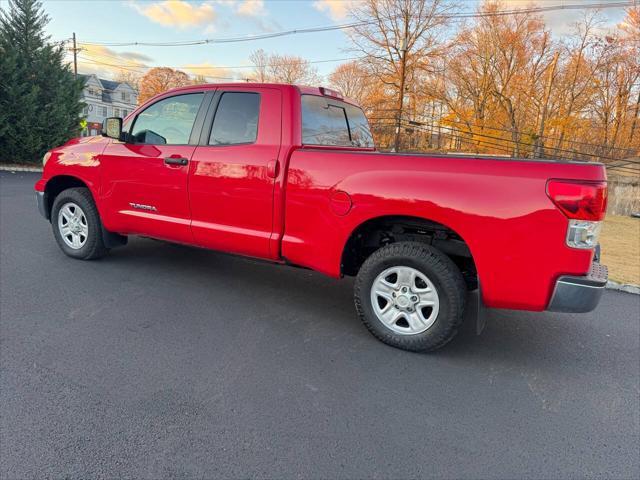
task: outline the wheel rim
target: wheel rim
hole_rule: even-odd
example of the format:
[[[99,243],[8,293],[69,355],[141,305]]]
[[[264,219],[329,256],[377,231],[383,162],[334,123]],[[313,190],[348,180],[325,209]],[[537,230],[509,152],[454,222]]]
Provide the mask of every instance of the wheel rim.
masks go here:
[[[407,266],[396,266],[387,269],[380,273],[374,281],[371,288],[371,301],[374,312],[383,325],[396,333],[404,335],[414,335],[422,333],[431,327],[436,321],[439,309],[439,299],[437,291],[428,277],[418,270]]]
[[[76,250],[82,248],[85,244],[87,240],[89,231],[88,221],[84,212],[78,205],[72,202],[68,202],[63,205],[58,214],[58,227],[61,237],[67,246]]]

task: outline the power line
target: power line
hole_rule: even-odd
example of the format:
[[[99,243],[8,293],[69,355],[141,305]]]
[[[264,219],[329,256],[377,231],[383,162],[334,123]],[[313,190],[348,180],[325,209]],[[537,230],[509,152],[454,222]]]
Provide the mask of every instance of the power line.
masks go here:
[[[145,71],[134,68],[127,66],[120,65],[108,63],[103,62],[81,56],[78,57],[84,62],[82,63],[90,63],[103,65],[108,66],[117,67],[117,68],[141,74],[147,73]]]
[[[125,68],[123,67],[150,69],[160,67],[179,69],[198,70],[211,70],[216,69],[227,70],[253,68],[257,68],[257,65],[213,66],[168,66],[164,65],[156,66],[152,66],[136,64],[126,64],[122,63],[114,64],[99,62],[106,65]],[[345,58],[303,61],[303,63],[314,64],[340,62],[350,61],[364,58],[362,57],[349,57]],[[281,62],[262,65],[259,66],[270,67],[278,67],[298,64],[300,62]],[[102,56],[102,54],[90,52],[87,54],[91,55]],[[108,56],[111,58],[118,58],[113,56]]]
[[[415,125],[406,122],[403,124],[405,128],[414,128],[421,131],[433,134],[433,129],[442,128],[455,131],[455,128],[438,125],[431,125],[423,124],[423,126]],[[512,154],[513,153],[513,149],[500,144],[483,139],[482,138],[477,146],[489,146],[500,151]],[[639,174],[639,170],[624,166],[618,166],[605,163],[605,166],[609,171],[616,170],[621,172]],[[445,132],[444,135],[447,135],[453,139],[459,139],[464,140],[460,135],[453,133],[449,133]],[[574,158],[567,156],[557,155],[553,154],[555,158],[563,160],[571,160]],[[520,144],[523,142],[519,142],[509,139],[500,139],[503,141]],[[609,158],[611,157],[600,156],[600,159],[616,160]],[[387,124],[386,127],[393,127],[393,124]],[[386,120],[396,120],[392,119],[386,118]],[[640,162],[632,162],[635,163],[640,163]]]
[[[269,33],[236,37],[229,37],[169,42],[111,42],[91,41],[81,42],[82,45],[111,46],[139,46],[172,47],[234,43],[262,40],[300,34],[313,33],[350,29],[375,24],[374,20],[365,22],[355,22],[343,24],[295,29]],[[440,18],[453,20],[475,18],[494,17],[532,13],[541,13],[560,10],[580,10],[622,8],[632,6],[636,3],[632,0],[627,1],[605,2],[586,4],[574,4],[539,6],[520,9],[501,10],[493,12],[480,12],[434,15],[434,18]]]
[[[592,147],[602,147],[602,145],[567,139],[563,139],[563,142],[570,144],[582,145]],[[512,133],[513,130],[505,128],[492,127],[488,126],[475,126],[483,130],[490,130],[494,131]],[[463,125],[467,128],[470,126],[465,122],[448,119],[444,122]],[[544,135],[539,138],[545,140],[560,140],[560,137]],[[629,148],[619,147],[607,147],[613,150],[619,150],[626,151],[630,150]],[[380,112],[395,112],[395,109],[383,109],[376,111]],[[467,131],[468,134],[477,134],[473,131]],[[555,147],[545,146],[545,148],[553,148]],[[471,128],[475,127],[474,126],[473,124]]]
[[[461,135],[468,134],[467,132],[462,132],[456,127],[452,127],[444,125],[436,125],[419,122],[410,122],[407,120],[402,120],[403,126],[406,128],[415,128],[426,132],[426,127],[441,129],[445,129],[457,132]],[[607,156],[556,148],[548,147],[549,150],[553,150],[555,152],[564,152],[575,156],[584,156],[603,160],[620,161],[620,159]],[[475,134],[474,137],[481,137],[484,139],[478,140],[481,142],[485,142],[484,138],[487,138],[498,141],[512,143],[516,145],[528,147],[535,147],[535,144],[512,139],[493,136],[485,134]],[[372,120],[379,120],[396,121],[396,117],[373,117]],[[468,140],[473,141],[473,139]]]

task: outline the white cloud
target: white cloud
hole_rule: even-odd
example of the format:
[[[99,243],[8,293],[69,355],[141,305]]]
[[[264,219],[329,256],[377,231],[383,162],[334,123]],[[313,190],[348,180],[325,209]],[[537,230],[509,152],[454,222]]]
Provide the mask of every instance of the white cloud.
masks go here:
[[[244,0],[238,4],[237,9],[237,13],[241,15],[248,16],[261,16],[266,14],[263,0]]]
[[[207,62],[202,63],[194,63],[185,65],[179,68],[180,69],[194,76],[201,75],[207,77],[207,81],[212,82],[231,81],[228,79],[235,79],[236,77],[233,71],[224,67],[219,67]]]
[[[84,45],[78,56],[78,62],[80,73],[94,73],[102,77],[111,78],[116,76],[120,73],[136,73],[142,75],[147,71],[147,63],[154,61],[150,56],[135,52],[118,52],[104,46],[96,45]],[[71,55],[67,58],[71,61]]]
[[[604,26],[609,27],[614,25],[616,20],[620,18],[622,14],[622,9],[603,9],[599,11],[592,9],[578,9],[564,10],[560,9],[541,13],[547,27],[555,36],[562,36],[574,32],[575,23],[584,19],[586,14],[588,16],[598,13],[598,18],[602,21]],[[503,5],[502,9],[518,9],[549,6],[544,0],[502,0]],[[598,3],[591,0],[557,0],[554,2],[549,2],[555,5],[580,4],[587,4]]]
[[[155,22],[165,26],[175,26],[179,28],[183,28],[206,25],[214,22],[217,17],[217,13],[211,5],[207,3],[191,3],[181,0],[166,0],[161,2],[156,2],[146,5],[133,4],[133,7],[141,14]]]
[[[353,3],[353,0],[317,0],[313,3],[313,7],[317,10],[326,14],[335,21],[343,20],[349,15],[349,10]]]

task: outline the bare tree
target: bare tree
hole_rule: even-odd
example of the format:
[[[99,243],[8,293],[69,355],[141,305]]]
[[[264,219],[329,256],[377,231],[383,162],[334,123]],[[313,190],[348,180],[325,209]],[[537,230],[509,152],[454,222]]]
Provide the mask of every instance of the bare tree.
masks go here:
[[[302,84],[315,85],[322,82],[321,76],[318,73],[316,68],[311,65],[308,61],[301,57],[291,55],[269,54],[262,50],[256,50],[250,56],[250,60],[254,65],[254,69],[252,79],[259,82],[269,82],[293,84]]]
[[[268,72],[268,67],[270,59],[268,54],[264,50],[260,49],[251,53],[249,58],[253,65],[254,65],[254,69],[252,73],[252,80],[262,83],[269,81]]]
[[[321,82],[321,78],[316,69],[306,60],[301,57],[289,55],[283,55],[273,54],[270,58],[270,62],[268,66],[268,73],[271,80],[279,83],[296,84],[302,84],[315,85]]]
[[[142,75],[136,72],[131,71],[119,70],[116,76],[116,81],[126,83],[132,87],[138,93],[140,89],[140,82],[142,78]]]
[[[354,50],[365,55],[364,64],[372,77],[395,91],[396,101],[395,115],[396,119],[395,150],[400,149],[401,137],[401,124],[404,111],[406,87],[420,71],[434,71],[437,59],[444,53],[445,39],[445,27],[448,22],[447,14],[451,14],[455,7],[452,2],[444,0],[363,0],[352,4],[350,11],[357,24],[349,33]]]

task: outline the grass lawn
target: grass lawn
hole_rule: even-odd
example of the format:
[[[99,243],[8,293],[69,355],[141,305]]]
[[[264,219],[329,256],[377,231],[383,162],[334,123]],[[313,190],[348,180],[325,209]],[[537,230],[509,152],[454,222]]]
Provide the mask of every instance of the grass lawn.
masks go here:
[[[608,266],[610,279],[617,282],[636,285],[640,285],[640,219],[629,217],[607,215],[600,238],[602,250],[602,263]]]

